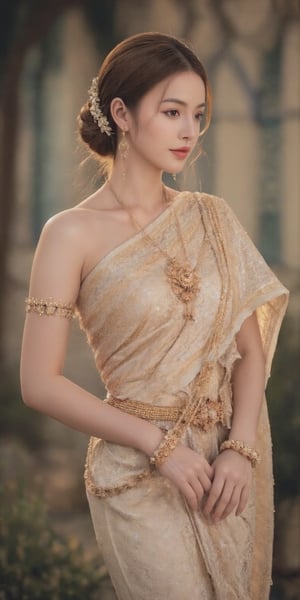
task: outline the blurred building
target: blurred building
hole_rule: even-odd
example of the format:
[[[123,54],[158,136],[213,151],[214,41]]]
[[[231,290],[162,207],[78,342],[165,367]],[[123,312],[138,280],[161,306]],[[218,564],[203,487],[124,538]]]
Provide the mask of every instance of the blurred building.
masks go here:
[[[88,88],[99,67],[105,53],[118,41],[129,35],[143,31],[159,31],[179,36],[190,42],[206,67],[213,90],[213,115],[211,127],[204,140],[204,153],[196,167],[178,181],[178,185],[219,195],[226,199],[268,262],[291,292],[289,311],[295,323],[292,333],[299,347],[300,331],[300,0],[115,0],[111,2],[114,12],[111,44],[102,19],[97,37],[97,23],[87,19],[86,10],[87,1],[64,13],[38,45],[26,57],[19,93],[20,121],[17,161],[17,199],[9,261],[9,281],[5,319],[5,342],[7,366],[12,368],[13,376],[17,378],[24,314],[24,300],[27,293],[34,249],[43,224],[53,214],[76,204],[93,191],[99,182],[96,163],[86,159],[87,154],[78,138],[76,118],[82,104],[86,101]],[[75,323],[64,373],[71,379],[101,397],[103,392],[91,353],[80,330]],[[299,570],[299,503],[292,498],[280,509],[276,558],[282,568]],[[57,456],[55,474],[61,465],[65,487],[60,490],[52,484],[52,496],[68,498],[66,477],[74,472],[74,463],[80,471],[80,459],[72,457],[68,467],[60,448],[73,433],[66,434],[66,428],[48,419],[49,439],[56,439],[52,445]],[[81,450],[86,444],[85,436],[74,433],[74,445]],[[69,487],[69,497],[74,501],[73,488]],[[293,576],[295,590],[300,580]],[[289,420],[290,404],[284,417]],[[287,526],[286,515],[291,517]]]
[[[190,42],[206,66],[213,90],[213,116],[211,128],[204,141],[205,153],[195,171],[189,175],[188,187],[223,196],[228,201],[256,244],[283,281],[293,292],[289,310],[299,322],[300,308],[299,282],[300,260],[300,14],[298,1],[244,0],[191,0],[185,3],[174,0],[143,1],[123,0],[116,3],[115,39],[119,40],[135,32],[156,30],[182,37]],[[97,182],[97,167],[83,161],[86,155],[77,137],[76,116],[87,97],[87,89],[103,58],[85,17],[84,8],[67,11],[46,38],[27,58],[20,92],[21,126],[18,150],[18,204],[14,222],[14,233],[10,259],[11,291],[7,303],[7,357],[12,364],[18,360],[23,316],[23,300],[27,292],[30,268],[34,247],[43,224],[52,214],[76,204],[92,191]],[[88,354],[79,334],[75,333],[78,343],[69,360],[71,372],[91,389],[97,375],[85,365],[83,374],[78,376],[82,362]]]

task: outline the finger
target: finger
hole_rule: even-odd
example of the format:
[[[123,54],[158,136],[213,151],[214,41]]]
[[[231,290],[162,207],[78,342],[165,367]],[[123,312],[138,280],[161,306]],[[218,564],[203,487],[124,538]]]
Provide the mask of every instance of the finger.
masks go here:
[[[245,486],[242,491],[236,512],[236,516],[239,516],[244,510],[245,509],[249,498],[250,488],[249,486]]]
[[[204,457],[201,457],[201,462],[199,461],[196,465],[196,467],[198,471],[200,474],[205,473],[207,477],[211,480],[212,480],[214,474],[214,470],[212,467]]]
[[[209,492],[208,498],[204,506],[203,513],[207,516],[210,514],[222,492],[222,491],[224,484],[224,480],[219,478],[219,479],[215,478],[217,479],[214,479],[213,483]]]
[[[212,466],[206,461],[204,468],[203,470],[202,468],[202,472],[205,472],[207,476],[211,481],[212,479],[214,474],[214,470]]]
[[[235,487],[232,494],[231,498],[222,514],[220,518],[224,519],[231,514],[234,510],[239,504],[240,499],[241,495],[241,490],[239,487]]]
[[[233,484],[227,481],[224,486],[222,492],[211,516],[212,516],[213,521],[215,522],[219,521],[222,517],[223,514],[226,509],[230,504],[233,493],[234,488]]]
[[[204,489],[202,485],[200,480],[196,477],[193,479],[194,480],[189,482],[193,489],[197,497],[197,507],[198,509],[198,504],[201,500],[204,495]]]
[[[203,488],[205,493],[208,493],[211,488],[212,484],[211,480],[210,479],[206,474],[205,472],[198,475],[199,480]]]
[[[198,508],[198,501],[197,496],[192,486],[188,483],[186,483],[181,490],[191,509],[193,510],[197,510]]]

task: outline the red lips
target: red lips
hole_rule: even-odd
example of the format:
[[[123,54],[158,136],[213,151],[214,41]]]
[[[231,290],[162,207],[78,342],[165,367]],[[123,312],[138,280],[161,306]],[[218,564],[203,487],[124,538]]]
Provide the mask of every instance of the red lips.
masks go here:
[[[185,159],[187,155],[188,155],[190,151],[190,147],[185,146],[183,147],[182,147],[174,149],[170,149],[170,150],[177,158],[181,159]]]

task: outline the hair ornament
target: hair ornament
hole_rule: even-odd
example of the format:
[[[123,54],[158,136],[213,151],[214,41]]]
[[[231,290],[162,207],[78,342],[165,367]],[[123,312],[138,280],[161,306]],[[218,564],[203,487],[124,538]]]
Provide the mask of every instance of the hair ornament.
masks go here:
[[[98,77],[93,78],[91,86],[89,90],[89,100],[91,105],[89,110],[93,118],[95,123],[99,126],[101,132],[107,134],[105,135],[111,136],[112,132],[112,129],[107,118],[103,113],[100,107],[100,102],[98,92]]]

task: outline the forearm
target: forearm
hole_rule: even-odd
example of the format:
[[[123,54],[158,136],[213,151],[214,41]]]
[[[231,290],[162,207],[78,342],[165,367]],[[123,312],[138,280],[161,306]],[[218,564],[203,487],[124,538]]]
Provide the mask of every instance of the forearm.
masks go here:
[[[262,352],[253,350],[246,353],[241,359],[237,360],[234,369],[232,378],[233,400],[233,411],[232,426],[229,438],[243,441],[251,446],[255,446],[257,428],[262,402],[264,397],[265,377],[265,369],[264,358]]]
[[[53,375],[35,382],[34,387],[23,382],[22,391],[25,403],[31,407],[52,417],[68,426],[84,433],[98,437],[114,443],[135,448],[150,456],[161,441],[163,434],[159,428],[144,420],[128,414],[100,400],[92,394],[86,391],[62,375]]]

